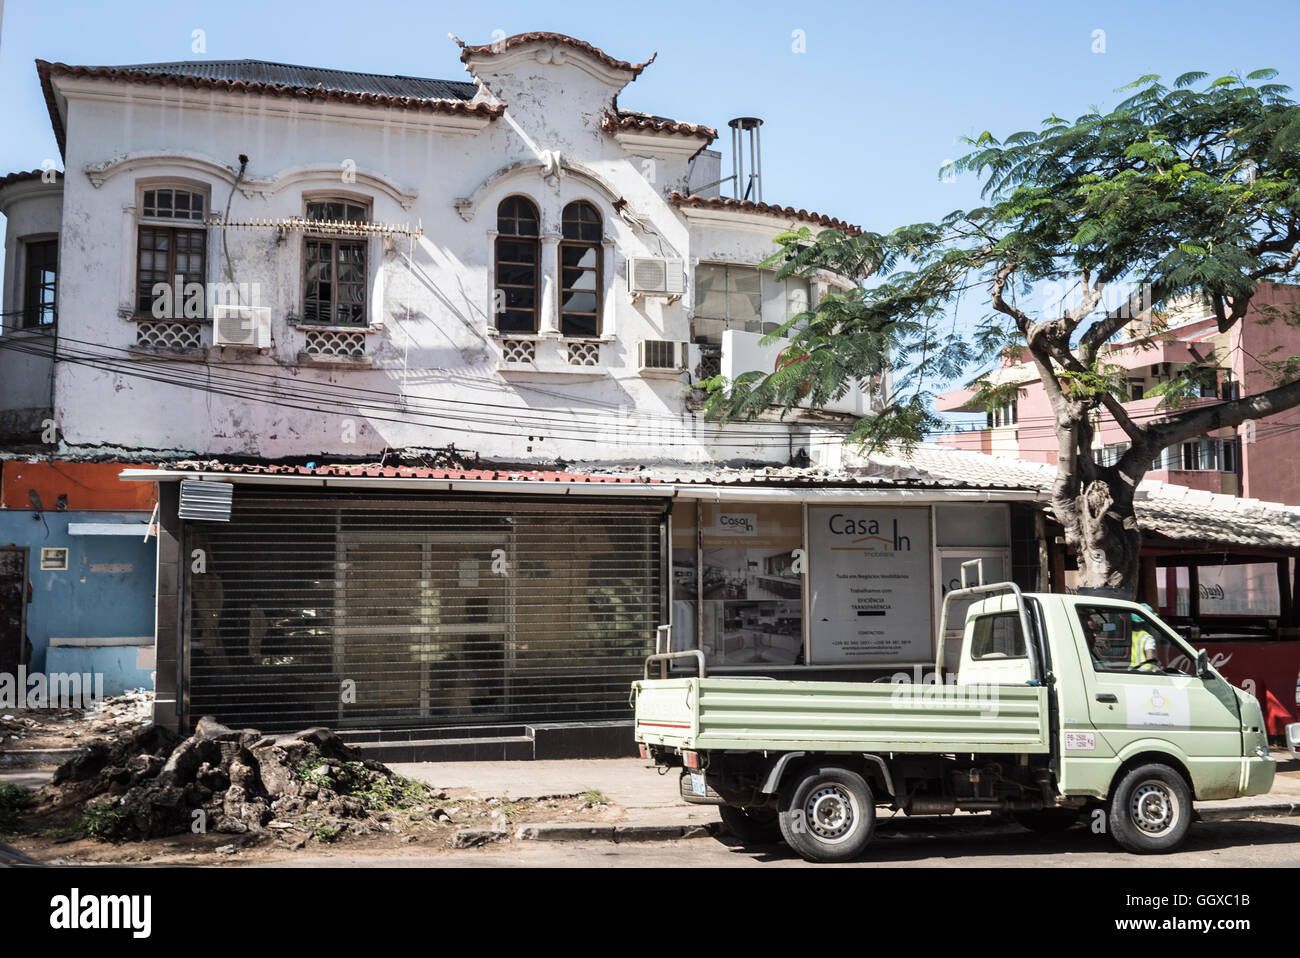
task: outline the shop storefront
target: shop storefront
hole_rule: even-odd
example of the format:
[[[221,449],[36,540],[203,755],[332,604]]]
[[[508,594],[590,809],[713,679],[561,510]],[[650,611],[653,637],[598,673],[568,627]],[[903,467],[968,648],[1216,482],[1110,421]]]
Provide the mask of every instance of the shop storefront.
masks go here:
[[[158,686],[157,721],[184,729],[206,713],[234,726],[276,731],[323,725],[342,730],[479,730],[626,725],[630,684],[670,633],[674,649],[703,649],[710,672],[866,679],[934,661],[941,597],[966,559],[982,558],[988,580],[1016,575],[1033,588],[1037,573],[1030,492],[916,489],[806,488],[796,484],[751,488],[549,473],[470,473],[423,469],[381,470],[338,466],[276,474],[273,467],[226,467],[217,472],[159,471]],[[184,508],[180,483],[196,479],[229,503],[214,514]]]
[[[934,664],[943,594],[959,586],[961,563],[980,558],[986,581],[1002,581],[1012,576],[1012,504],[1008,502],[967,502],[912,504],[905,499],[823,502],[791,492],[787,500],[709,502],[702,498],[676,502],[672,511],[672,632],[674,650],[701,649],[711,673],[863,672]],[[965,606],[954,610],[948,639],[957,641]]]
[[[627,689],[653,648],[656,628],[663,621],[661,545],[665,508],[654,500],[567,500],[560,509],[540,498],[522,500],[352,491],[329,494],[239,487],[228,522],[187,522],[184,535],[186,603],[180,620],[186,717],[215,713],[228,723],[267,730],[322,725],[343,729],[411,725],[487,725],[618,718],[626,711]]]

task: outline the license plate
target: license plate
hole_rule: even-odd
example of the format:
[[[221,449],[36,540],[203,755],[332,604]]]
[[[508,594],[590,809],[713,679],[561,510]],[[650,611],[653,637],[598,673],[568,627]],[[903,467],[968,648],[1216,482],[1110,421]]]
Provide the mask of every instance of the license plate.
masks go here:
[[[691,771],[690,776],[692,793],[696,795],[703,796],[707,796],[707,788],[704,774],[697,771]]]

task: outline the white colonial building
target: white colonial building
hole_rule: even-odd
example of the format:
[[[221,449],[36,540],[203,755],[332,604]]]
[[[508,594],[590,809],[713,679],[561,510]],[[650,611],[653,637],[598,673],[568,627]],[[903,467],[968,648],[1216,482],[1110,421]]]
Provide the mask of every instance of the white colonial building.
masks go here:
[[[165,63],[117,67],[37,65],[68,175],[42,206],[27,201],[10,213],[11,244],[58,235],[60,346],[52,405],[64,452],[104,447],[164,454],[269,459],[329,455],[364,459],[421,449],[509,463],[789,462],[839,447],[817,437],[836,432],[869,402],[856,388],[832,412],[720,431],[697,416],[699,378],[774,366],[780,348],[756,346],[760,337],[823,295],[832,276],[778,282],[756,265],[774,251],[773,236],[794,226],[853,228],[805,211],[721,198],[713,128],[620,109],[618,95],[649,65],[624,62],[569,36],[534,33],[461,50],[469,80],[447,81],[372,75],[250,61]],[[61,229],[47,222],[61,201]]]

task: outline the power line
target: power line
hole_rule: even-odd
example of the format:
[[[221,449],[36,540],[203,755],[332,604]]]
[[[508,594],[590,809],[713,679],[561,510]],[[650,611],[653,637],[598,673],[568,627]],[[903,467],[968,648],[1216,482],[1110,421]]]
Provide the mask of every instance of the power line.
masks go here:
[[[333,399],[338,393],[381,397],[389,404],[394,394],[390,391],[335,384],[323,384],[256,370],[263,364],[221,362],[218,377],[228,379],[223,370],[235,366],[247,371],[242,374],[276,385],[291,385],[295,396],[312,390],[323,391],[326,398]],[[531,420],[545,427],[557,425],[549,413],[508,404],[440,397],[421,397],[413,399],[403,397],[399,404],[404,409],[413,403],[435,409],[434,403],[504,411],[511,421]],[[128,348],[112,346],[58,335],[57,340],[122,354],[130,363],[123,371],[145,364],[160,365],[168,369],[178,368],[165,360],[144,359]],[[769,424],[771,429],[754,431],[732,430],[732,436],[747,438],[784,438],[787,423],[754,423],[758,428]],[[638,412],[634,412],[638,419],[681,425],[682,416]],[[517,384],[532,391],[572,401],[586,402],[575,397]],[[496,380],[472,377],[462,377],[470,382],[496,386]],[[115,361],[112,357],[84,352],[83,356]],[[610,403],[597,403],[609,409],[622,411],[625,407]],[[566,410],[573,414],[590,415],[589,410]],[[560,423],[561,428],[568,428],[570,424]],[[207,368],[210,377],[212,368],[210,364]]]
[[[275,390],[247,384],[228,376],[207,374],[203,379],[178,377],[172,364],[140,359],[121,360],[97,354],[64,350],[58,355],[61,362],[181,388],[277,407],[342,416],[364,414],[367,420],[439,428],[457,432],[518,438],[527,424],[516,420],[533,418],[526,413],[512,417],[499,414],[474,416],[459,415],[443,410],[424,411],[373,401],[355,401],[350,409],[323,392],[333,388],[325,384],[311,384],[293,380],[295,393],[304,393],[300,402],[295,394],[285,396]],[[747,434],[741,430],[724,431],[725,427],[715,427],[720,438],[673,439],[657,436],[610,434],[609,428],[550,420],[533,427],[558,440],[613,445],[649,444],[668,447],[702,445],[727,448],[751,448],[756,444],[786,444],[793,438],[786,428],[773,423],[781,432],[748,433],[759,442],[737,440]],[[0,343],[1,348],[47,358],[51,351],[22,342]],[[809,437],[808,442],[839,444],[843,437]],[[507,432],[483,427],[504,425],[517,427]],[[692,424],[671,420],[684,431]],[[404,412],[400,417],[379,414],[388,412]],[[429,419],[433,422],[413,423],[411,419]],[[321,405],[305,405],[305,401],[315,401]]]

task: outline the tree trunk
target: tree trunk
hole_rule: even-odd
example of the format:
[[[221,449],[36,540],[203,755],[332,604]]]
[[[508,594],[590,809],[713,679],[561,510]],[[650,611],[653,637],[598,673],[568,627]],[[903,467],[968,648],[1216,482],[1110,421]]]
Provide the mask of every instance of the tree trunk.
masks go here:
[[[1076,551],[1078,563],[1078,589],[1080,593],[1130,599],[1135,597],[1139,581],[1141,538],[1134,511],[1132,494],[1115,469],[1100,469],[1101,477],[1082,483],[1071,483],[1078,492],[1072,496],[1063,490],[1053,495],[1053,507],[1064,528],[1066,541]]]

